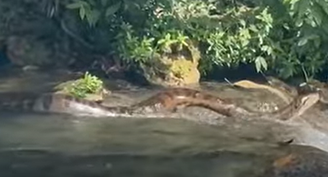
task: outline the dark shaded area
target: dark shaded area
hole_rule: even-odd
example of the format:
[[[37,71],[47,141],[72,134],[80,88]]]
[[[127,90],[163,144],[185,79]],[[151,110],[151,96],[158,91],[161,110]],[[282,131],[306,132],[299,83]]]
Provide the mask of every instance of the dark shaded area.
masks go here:
[[[1,68],[10,64],[10,61],[7,57],[4,51],[4,49],[1,50],[0,48],[0,68]]]
[[[233,81],[244,80],[244,79],[257,81],[261,82],[265,82],[266,81],[262,74],[257,72],[253,64],[241,64],[237,67],[230,67],[232,68],[227,67],[223,67],[215,66],[212,71],[208,72],[206,76],[202,78],[204,79],[202,80],[213,80],[218,81],[225,82],[225,78],[233,82]]]
[[[318,74],[314,77],[320,81],[324,82],[328,82],[328,65],[324,66],[326,67],[323,67],[322,71],[318,73]]]

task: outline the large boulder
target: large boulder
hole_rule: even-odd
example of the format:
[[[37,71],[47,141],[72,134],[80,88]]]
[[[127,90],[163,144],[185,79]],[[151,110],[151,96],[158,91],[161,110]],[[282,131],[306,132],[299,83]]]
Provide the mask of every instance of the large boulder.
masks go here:
[[[143,69],[144,75],[149,82],[156,85],[167,86],[183,86],[195,84],[198,84],[200,79],[200,73],[198,70],[198,66],[200,58],[200,53],[196,44],[192,42],[188,42],[188,46],[184,46],[180,49],[176,49],[176,46],[171,46],[170,50],[166,52],[160,53],[156,53],[152,59],[141,65],[142,69]]]

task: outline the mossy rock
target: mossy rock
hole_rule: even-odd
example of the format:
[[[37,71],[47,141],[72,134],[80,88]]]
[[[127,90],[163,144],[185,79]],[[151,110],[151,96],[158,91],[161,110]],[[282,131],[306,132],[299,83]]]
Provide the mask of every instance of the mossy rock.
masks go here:
[[[90,100],[88,101],[102,102],[104,100],[105,96],[111,94],[111,91],[110,91],[103,87],[103,88],[98,91],[99,92],[93,93],[87,93],[83,99]],[[57,93],[69,95],[73,95],[69,92],[69,88],[78,80],[71,80],[58,84],[54,89],[56,94]]]
[[[189,41],[188,46],[184,46],[181,50],[171,50],[175,52],[165,53],[156,53],[152,59],[146,62],[141,64],[144,74],[145,78],[151,83],[156,85],[169,86],[182,86],[198,84],[200,79],[200,73],[198,69],[198,66],[200,58],[200,53],[196,44]]]

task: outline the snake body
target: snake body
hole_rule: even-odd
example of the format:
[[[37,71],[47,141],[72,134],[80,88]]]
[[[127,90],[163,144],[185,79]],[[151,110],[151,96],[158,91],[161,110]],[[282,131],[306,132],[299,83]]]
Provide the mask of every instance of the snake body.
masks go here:
[[[135,115],[147,116],[153,113],[158,113],[166,115],[176,111],[180,107],[188,107],[193,106],[206,108],[225,116],[230,117],[242,116],[265,117],[270,117],[285,120],[300,115],[312,106],[319,98],[318,93],[313,93],[299,96],[292,101],[291,103],[279,110],[271,112],[256,112],[250,111],[233,103],[230,99],[223,99],[213,94],[197,90],[185,88],[169,88],[154,95],[138,103],[133,104],[130,106],[125,106],[107,107],[98,103],[82,99],[75,98],[71,96],[59,94],[55,94],[31,95],[27,96],[22,93],[8,93],[0,94],[0,109],[7,110],[17,110],[41,112],[54,113],[62,113],[76,115],[86,115],[94,117],[118,117],[116,116],[132,117]]]

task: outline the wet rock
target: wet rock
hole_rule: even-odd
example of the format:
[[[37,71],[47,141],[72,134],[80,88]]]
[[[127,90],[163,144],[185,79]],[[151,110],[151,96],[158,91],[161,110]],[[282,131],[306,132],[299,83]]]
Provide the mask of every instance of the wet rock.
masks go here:
[[[270,177],[324,177],[328,175],[328,156],[327,152],[322,151],[312,147],[292,146],[285,155],[283,155],[275,159],[271,165],[270,170],[269,168],[263,176]]]

